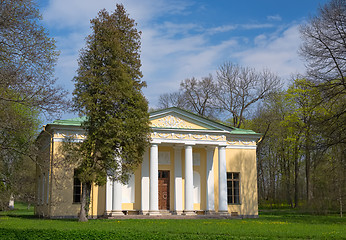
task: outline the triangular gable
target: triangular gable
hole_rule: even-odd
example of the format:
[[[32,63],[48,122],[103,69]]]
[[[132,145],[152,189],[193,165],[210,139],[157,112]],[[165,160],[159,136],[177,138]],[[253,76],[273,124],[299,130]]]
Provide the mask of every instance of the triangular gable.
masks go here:
[[[153,112],[150,113],[150,119],[151,127],[155,128],[186,129],[208,130],[212,130],[225,131],[230,132],[234,129],[226,126],[211,120],[192,113],[186,111],[175,107],[171,107],[173,108],[169,108]]]

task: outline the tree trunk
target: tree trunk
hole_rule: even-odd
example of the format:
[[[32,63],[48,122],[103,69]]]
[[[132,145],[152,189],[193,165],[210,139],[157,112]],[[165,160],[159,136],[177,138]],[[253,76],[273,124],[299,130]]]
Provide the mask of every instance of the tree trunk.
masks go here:
[[[294,207],[295,209],[298,205],[298,190],[299,192],[298,184],[298,180],[299,168],[298,163],[299,165],[298,158],[298,143],[296,143],[294,151],[294,183]]]
[[[305,164],[306,182],[306,196],[307,204],[309,204],[310,200],[310,168],[311,164],[310,153],[310,133],[308,128],[306,133],[305,148]]]
[[[87,222],[88,220],[88,213],[90,201],[90,197],[91,185],[90,183],[82,183],[82,195],[80,212],[79,217],[79,221],[82,222]]]

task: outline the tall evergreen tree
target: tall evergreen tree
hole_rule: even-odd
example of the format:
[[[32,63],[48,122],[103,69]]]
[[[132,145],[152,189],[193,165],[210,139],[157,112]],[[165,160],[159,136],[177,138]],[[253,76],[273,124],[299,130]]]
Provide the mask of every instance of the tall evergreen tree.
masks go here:
[[[86,39],[86,46],[81,52],[79,60],[79,68],[75,77],[74,104],[80,115],[87,116],[83,126],[87,135],[86,140],[80,145],[80,151],[82,156],[78,170],[78,176],[82,183],[82,199],[80,221],[87,221],[86,214],[86,209],[88,205],[87,199],[93,182],[99,185],[106,184],[107,175],[111,175],[114,180],[126,182],[131,174],[142,161],[142,157],[149,142],[149,135],[150,131],[149,124],[148,103],[140,90],[147,85],[141,80],[142,74],[140,70],[141,65],[140,56],[140,33],[136,28],[136,22],[129,17],[123,6],[117,4],[114,12],[110,14],[105,10],[101,10],[96,18],[91,20],[92,33]]]

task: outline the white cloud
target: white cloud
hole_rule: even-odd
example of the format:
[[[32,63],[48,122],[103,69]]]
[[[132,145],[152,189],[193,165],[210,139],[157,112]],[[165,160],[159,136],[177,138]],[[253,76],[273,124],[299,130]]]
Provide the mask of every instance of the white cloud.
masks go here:
[[[50,0],[48,5],[43,12],[43,17],[46,22],[54,27],[63,28],[67,27],[77,29],[84,28],[88,28],[90,24],[89,20],[95,17],[102,8],[112,12],[115,8],[115,4],[114,0],[96,0],[98,1],[90,0]],[[131,18],[136,19],[136,22],[142,24],[154,18],[167,14],[183,14],[184,10],[190,5],[188,2],[181,0],[152,0],[148,1],[136,0],[125,0],[121,2],[125,7]]]
[[[280,15],[276,14],[277,15],[273,15],[267,16],[267,19],[273,21],[281,21],[282,19]]]
[[[254,40],[255,46],[244,51],[238,52],[234,55],[239,61],[240,64],[257,68],[257,69],[268,68],[280,76],[285,79],[289,78],[291,74],[303,73],[305,68],[303,63],[300,59],[297,52],[299,48],[301,42],[299,33],[297,25],[290,27],[280,34],[273,36],[269,36],[265,34],[258,35]]]
[[[122,2],[131,17],[139,23],[139,28],[142,32],[142,51],[141,55],[143,78],[148,85],[144,92],[152,107],[156,105],[159,95],[165,93],[178,90],[180,81],[194,76],[198,78],[206,76],[210,73],[214,74],[217,66],[230,58],[237,60],[241,65],[259,68],[267,67],[284,77],[303,69],[303,65],[296,54],[300,41],[296,25],[280,33],[268,33],[271,30],[275,31],[278,27],[273,24],[228,24],[209,28],[195,23],[178,21],[168,21],[160,22],[154,20],[161,16],[178,14],[180,15],[189,14],[189,2],[181,0],[153,0],[149,1],[133,0],[127,0]],[[90,31],[90,19],[95,17],[100,9],[105,8],[109,11],[114,11],[114,0],[100,0],[96,1],[86,0],[51,0],[43,14],[44,20],[49,27],[56,31],[55,36],[61,54],[56,70],[60,83],[72,91],[73,87],[72,79],[76,73],[79,50],[85,46],[85,38]],[[262,33],[252,38],[245,35],[236,35],[238,29],[247,31],[265,29],[266,33]],[[213,35],[223,33],[222,38],[215,40]],[[238,49],[243,49],[250,43],[254,43],[251,47],[242,51]]]

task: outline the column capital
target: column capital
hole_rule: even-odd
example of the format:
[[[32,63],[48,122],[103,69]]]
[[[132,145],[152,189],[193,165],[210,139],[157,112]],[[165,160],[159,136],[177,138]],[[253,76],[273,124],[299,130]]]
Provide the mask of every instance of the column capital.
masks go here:
[[[206,147],[205,145],[205,149],[208,151],[213,150],[216,150],[214,149],[218,146],[216,145],[208,145]]]
[[[195,145],[193,144],[185,144],[184,147],[186,149],[191,148]]]
[[[182,145],[174,145],[173,148],[175,150],[182,150],[184,146]]]

